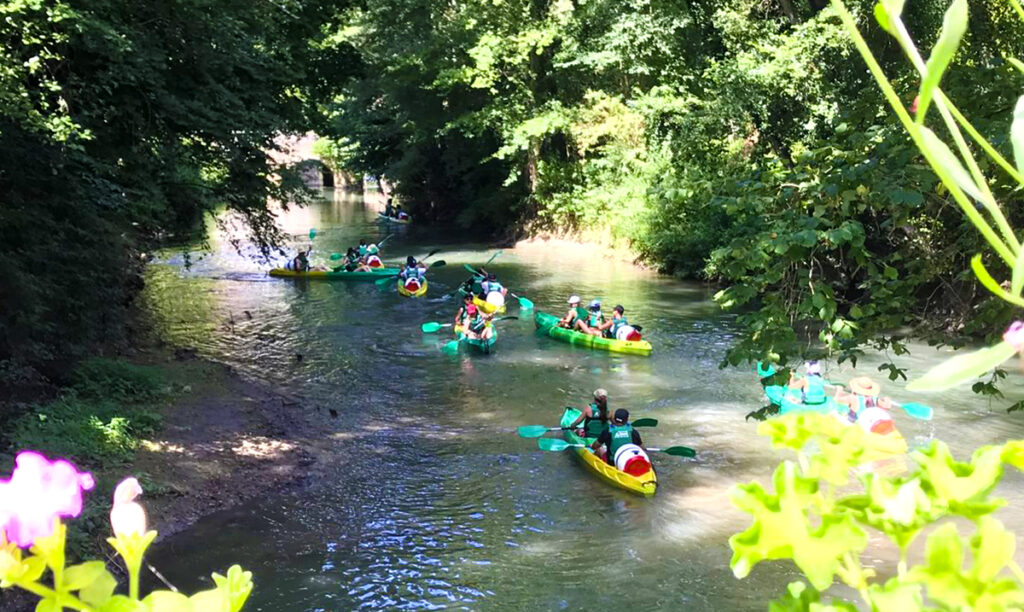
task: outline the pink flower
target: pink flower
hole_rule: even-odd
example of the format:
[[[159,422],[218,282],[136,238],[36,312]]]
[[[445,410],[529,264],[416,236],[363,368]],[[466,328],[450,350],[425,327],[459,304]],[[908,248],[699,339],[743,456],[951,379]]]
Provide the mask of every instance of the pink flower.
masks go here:
[[[43,455],[32,451],[22,451],[16,457],[14,470],[9,480],[0,480],[0,528],[7,540],[25,548],[30,547],[37,538],[48,536],[53,532],[54,520],[60,517],[76,517],[82,512],[82,491],[94,488],[94,480],[90,474],[78,472],[72,464],[65,460],[48,461]]]
[[[1016,321],[1003,333],[1003,339],[1018,352],[1024,351],[1024,322],[1020,321]]]
[[[146,517],[143,507],[134,500],[144,492],[135,477],[125,478],[116,488],[113,497],[113,505],[110,516],[113,531],[117,536],[144,535],[146,531]]]

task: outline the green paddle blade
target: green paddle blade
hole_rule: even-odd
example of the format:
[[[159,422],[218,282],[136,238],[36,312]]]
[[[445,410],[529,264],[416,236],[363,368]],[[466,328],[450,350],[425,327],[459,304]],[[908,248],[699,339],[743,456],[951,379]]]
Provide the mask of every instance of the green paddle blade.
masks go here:
[[[442,352],[449,355],[453,355],[459,353],[459,346],[461,337],[460,335],[460,340],[454,340],[446,343],[442,348]]]
[[[570,444],[562,440],[554,438],[540,438],[538,441],[538,447],[542,450],[556,452],[563,451],[571,447],[578,446],[584,446],[582,445],[576,445]]]
[[[375,284],[379,286],[383,286],[387,283],[392,281],[399,277],[396,275],[387,275],[382,278],[375,281]]]
[[[689,457],[691,458],[696,457],[696,451],[691,448],[683,446],[672,446],[674,447],[662,448],[647,448],[646,451],[659,452],[676,456]]]
[[[309,238],[312,242],[314,240],[317,234],[317,232],[315,228],[311,228],[309,231]]]
[[[447,264],[445,260],[438,260],[438,261],[431,263],[429,267],[432,268],[443,267]]]
[[[341,259],[342,255],[339,253],[332,253],[329,257],[330,260],[335,261]]]
[[[933,409],[929,406],[917,403],[906,403],[901,405],[901,408],[910,416],[916,419],[925,420],[931,420],[933,415]]]
[[[475,277],[480,277],[482,276],[478,271],[468,264],[464,264],[464,268],[468,271],[472,273]]]
[[[637,427],[656,427],[658,424],[658,420],[653,418],[641,418],[631,422],[632,426]]]
[[[504,316],[493,319],[493,322],[495,322],[507,320],[518,320],[519,318],[520,317],[513,315],[509,315],[511,316]]]
[[[551,429],[547,427],[539,425],[526,425],[518,427],[518,436],[525,438],[539,438],[546,434]]]
[[[517,297],[521,310],[534,310],[534,303],[530,300],[524,297]]]
[[[503,251],[499,250],[493,255],[492,256],[482,267],[486,268],[486,266],[490,264],[493,260],[499,256],[502,252]]]
[[[447,326],[437,322],[428,322],[421,325],[421,329],[423,333],[433,333]]]

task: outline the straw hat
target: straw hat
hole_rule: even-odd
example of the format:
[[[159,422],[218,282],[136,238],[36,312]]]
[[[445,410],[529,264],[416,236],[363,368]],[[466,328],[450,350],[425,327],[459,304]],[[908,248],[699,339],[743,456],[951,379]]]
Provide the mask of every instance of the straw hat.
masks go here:
[[[880,385],[868,377],[864,376],[854,378],[849,381],[850,390],[855,393],[861,395],[874,397],[880,393]]]

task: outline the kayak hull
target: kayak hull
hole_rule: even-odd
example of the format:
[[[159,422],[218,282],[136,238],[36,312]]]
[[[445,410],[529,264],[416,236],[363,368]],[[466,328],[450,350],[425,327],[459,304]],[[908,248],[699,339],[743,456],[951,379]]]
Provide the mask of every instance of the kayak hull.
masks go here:
[[[269,276],[284,278],[303,278],[325,280],[368,281],[374,281],[389,275],[397,275],[401,270],[397,268],[376,268],[369,272],[353,272],[341,271],[337,272],[329,271],[317,271],[301,272],[279,268],[275,268],[269,271]]]
[[[485,354],[488,354],[496,343],[498,336],[498,330],[492,326],[492,336],[486,340],[469,338],[465,338],[462,342]],[[460,326],[453,327],[456,338],[463,334],[462,327]]]
[[[824,414],[833,414],[852,427],[856,423],[849,423],[844,416],[847,412],[847,408],[830,397],[824,403],[815,405],[802,403],[799,390],[791,389],[781,386],[767,386],[764,390],[770,402],[780,408],[780,415],[792,412],[816,412]],[[867,453],[864,461],[874,461],[904,454],[908,449],[905,439],[898,430],[885,434],[866,432]]]
[[[506,314],[508,305],[504,304],[499,307],[476,296],[473,296],[473,304],[475,305],[486,314]]]
[[[534,318],[537,328],[543,330],[551,337],[573,345],[619,353],[649,356],[652,350],[652,345],[646,341],[626,341],[589,335],[578,331],[559,327],[557,323],[559,319],[553,315],[536,310]]]
[[[418,290],[414,292],[411,292],[406,289],[402,280],[398,280],[397,286],[399,294],[405,297],[410,297],[415,298],[420,297],[427,292],[428,284],[427,280],[425,278],[422,284]]]
[[[653,496],[657,490],[657,475],[653,468],[648,472],[640,476],[634,476],[620,470],[604,461],[588,448],[574,447],[572,449],[585,467],[600,479],[611,485],[629,492],[647,497]],[[571,444],[584,444],[588,447],[594,442],[596,438],[584,438],[577,435],[573,430],[563,429],[563,434],[565,441]],[[566,408],[560,422],[560,427],[567,428],[580,416],[581,412],[572,408]]]
[[[378,218],[385,221],[392,223],[401,224],[407,224],[411,223],[411,218],[399,219],[394,217],[390,217],[382,213],[378,213]]]

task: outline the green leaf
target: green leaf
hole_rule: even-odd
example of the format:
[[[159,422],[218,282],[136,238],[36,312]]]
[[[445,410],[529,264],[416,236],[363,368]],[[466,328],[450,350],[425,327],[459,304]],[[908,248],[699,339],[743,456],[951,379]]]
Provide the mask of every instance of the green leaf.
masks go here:
[[[1005,58],[1015,67],[1021,72],[1024,73],[1024,63],[1017,59],[1012,57]]]
[[[908,584],[897,578],[892,578],[882,586],[875,584],[870,585],[868,590],[873,610],[884,611],[907,611],[923,609],[923,602],[920,584]]]
[[[929,535],[926,546],[926,560],[925,564],[911,568],[907,576],[911,580],[922,583],[927,587],[929,598],[946,604],[954,609],[969,607],[966,595],[970,586],[961,572],[963,557],[963,545],[956,527],[953,523],[946,523]]]
[[[98,579],[106,569],[103,561],[90,561],[81,564],[68,567],[65,569],[62,582],[65,590],[70,591],[77,591],[88,586]]]
[[[111,598],[117,585],[117,581],[111,573],[105,570],[93,581],[79,591],[79,598],[86,603],[94,607],[99,607]]]
[[[923,488],[932,494],[936,501],[948,504],[951,511],[973,518],[992,511],[991,503],[997,507],[1004,502],[986,502],[985,498],[997,484],[1002,475],[1002,447],[982,447],[975,451],[970,463],[956,462],[944,442],[935,441],[927,449],[915,451],[911,456],[921,469],[920,476]],[[966,507],[969,502],[983,502],[984,507],[972,508]]]
[[[97,612],[148,612],[147,608],[140,602],[136,602],[123,595],[114,595],[101,606],[97,608]]]
[[[1014,112],[1010,135],[1010,139],[1012,143],[1016,165],[1019,172],[1024,173],[1024,95],[1018,99]]]
[[[143,600],[143,604],[145,604],[151,612],[190,612],[197,609],[193,604],[188,597],[180,593],[163,590],[153,592]]]
[[[936,158],[938,164],[950,174],[954,182],[966,193],[978,201],[983,201],[983,195],[959,159],[946,144],[927,127],[919,126],[920,133],[925,141],[925,146]]]
[[[1023,288],[1024,290],[1024,248],[1019,253],[1014,265],[1011,284],[1011,294],[1015,296],[1020,296]]]
[[[977,533],[971,538],[971,544],[974,562],[971,571],[975,579],[984,582],[988,582],[995,578],[1013,559],[1015,548],[1015,537],[1013,533],[1005,529],[1000,521],[989,516],[983,516],[979,521]]]
[[[896,28],[893,25],[893,21],[899,20],[902,11],[904,0],[879,0],[874,9],[874,14],[878,22],[883,29],[891,35],[897,36]]]
[[[917,122],[922,124],[935,91],[939,84],[943,74],[955,55],[968,26],[968,8],[966,0],[954,0],[945,13],[943,24],[938,40],[933,48],[926,65],[925,75],[920,86],[917,115]]]
[[[215,573],[211,575],[217,588],[226,594],[230,603],[231,612],[237,612],[242,609],[253,588],[252,573],[244,570],[237,564],[230,567],[226,576]]]
[[[194,610],[200,610],[204,612],[231,612],[231,605],[228,597],[226,593],[218,588],[197,593],[189,599]]]
[[[1002,299],[1013,304],[1024,307],[1024,298],[1006,291],[988,272],[984,265],[980,254],[976,254],[971,261],[971,266],[976,276],[986,289]],[[1017,265],[1015,262],[1015,270]]]
[[[808,612],[813,604],[817,604],[820,599],[820,593],[812,587],[808,587],[804,582],[793,582],[788,585],[786,594],[781,598],[770,603],[768,608],[768,612]]]
[[[1017,351],[1010,345],[1004,341],[992,347],[982,349],[966,354],[956,356],[932,368],[920,378],[913,381],[907,385],[907,391],[939,391],[946,390],[973,379],[990,371],[1015,355]]]
[[[61,612],[62,608],[57,602],[55,598],[46,598],[40,600],[35,607],[35,612]]]

